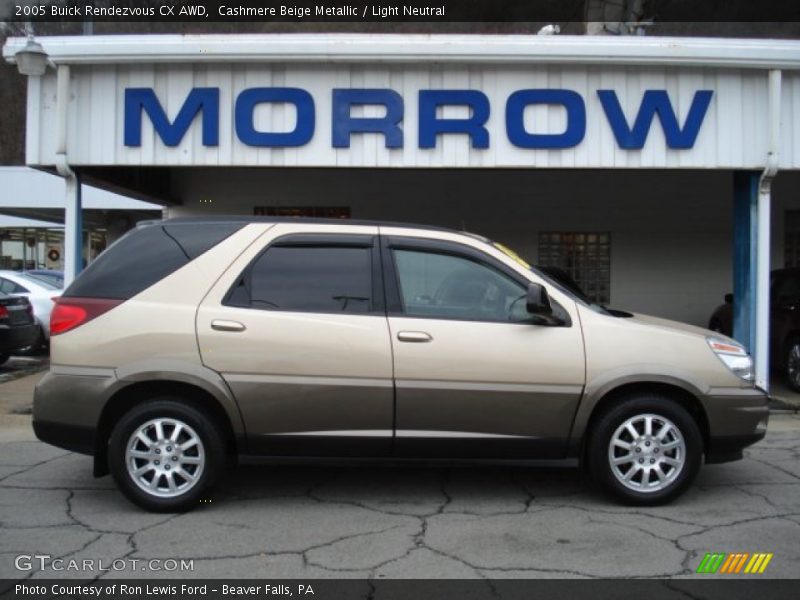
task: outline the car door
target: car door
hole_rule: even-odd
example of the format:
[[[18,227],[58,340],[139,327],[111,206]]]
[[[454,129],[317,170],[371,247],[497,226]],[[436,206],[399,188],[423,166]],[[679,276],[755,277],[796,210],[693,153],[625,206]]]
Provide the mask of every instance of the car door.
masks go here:
[[[278,224],[268,231],[266,242],[237,260],[198,308],[197,329],[203,363],[220,373],[230,387],[241,409],[250,453],[268,455],[352,456],[357,455],[381,456],[391,451],[393,419],[393,397],[391,352],[380,272],[377,228],[357,228],[348,233],[331,233],[331,225],[298,232],[297,226]]]
[[[584,384],[584,347],[578,322],[554,299],[554,311],[561,316],[561,325],[538,323],[526,311],[525,304],[528,281],[505,263],[471,246],[451,242],[387,236],[383,242],[389,322],[394,360],[396,395],[396,452],[402,455],[456,457],[563,457],[572,421]]]

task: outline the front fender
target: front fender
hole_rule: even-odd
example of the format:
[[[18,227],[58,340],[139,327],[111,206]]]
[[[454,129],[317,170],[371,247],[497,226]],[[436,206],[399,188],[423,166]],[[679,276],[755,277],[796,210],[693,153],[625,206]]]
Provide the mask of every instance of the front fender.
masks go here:
[[[699,400],[709,392],[708,388],[694,378],[687,372],[666,372],[661,365],[639,364],[604,372],[591,380],[587,384],[575,415],[570,436],[570,456],[576,455],[585,436],[589,421],[599,402],[609,394],[625,386],[640,384],[650,384],[667,385],[684,391]]]

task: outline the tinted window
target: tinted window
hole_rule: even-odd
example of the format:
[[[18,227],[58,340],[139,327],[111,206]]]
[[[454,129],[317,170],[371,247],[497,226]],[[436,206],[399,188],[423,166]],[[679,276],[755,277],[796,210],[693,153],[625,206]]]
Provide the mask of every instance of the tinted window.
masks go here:
[[[287,246],[276,246],[268,249],[251,267],[249,278],[249,303],[253,308],[298,311],[363,313],[372,310],[371,249],[363,247]]]
[[[530,318],[525,307],[526,290],[522,285],[494,269],[485,265],[466,258],[452,255],[408,250],[395,250],[394,255],[399,281],[400,292],[405,314],[414,316],[493,321],[520,321]]]
[[[59,289],[63,287],[63,276],[55,274],[51,274],[39,272],[34,273],[30,272],[25,274],[30,278],[37,280],[37,282],[43,282],[52,285],[55,289]]]
[[[113,244],[88,266],[65,292],[64,297],[92,297],[128,299],[172,273],[215,245],[245,225],[245,223],[198,223],[172,224],[168,222],[164,225],[151,225],[135,229]]]
[[[29,293],[29,290],[21,286],[10,280],[4,278],[0,278],[0,292],[10,294]]]

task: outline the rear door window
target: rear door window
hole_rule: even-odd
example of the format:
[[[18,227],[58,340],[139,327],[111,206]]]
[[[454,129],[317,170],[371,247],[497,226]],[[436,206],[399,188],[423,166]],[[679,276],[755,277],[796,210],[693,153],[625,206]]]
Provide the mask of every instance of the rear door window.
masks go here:
[[[225,304],[265,310],[332,313],[370,313],[380,308],[373,281],[373,250],[371,246],[357,245],[290,245],[271,246],[249,266],[229,295]]]

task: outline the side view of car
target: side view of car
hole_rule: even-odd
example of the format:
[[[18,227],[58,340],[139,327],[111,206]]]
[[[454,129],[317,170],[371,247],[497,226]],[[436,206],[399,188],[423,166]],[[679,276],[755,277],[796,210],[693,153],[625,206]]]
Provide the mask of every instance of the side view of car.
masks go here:
[[[34,319],[31,305],[27,298],[12,296],[0,292],[0,365],[4,364],[12,354],[30,346],[36,341],[38,334],[38,328]]]
[[[770,356],[773,367],[780,372],[789,388],[796,392],[800,392],[800,268],[787,268],[772,271],[770,275]],[[716,308],[709,320],[709,329],[719,332],[727,336],[733,335],[733,306],[734,298],[732,294],[726,294],[725,303]]]
[[[0,292],[12,295],[26,297],[30,302],[33,308],[33,313],[40,330],[40,337],[36,344],[41,345],[49,343],[50,335],[50,317],[55,298],[61,295],[62,290],[51,283],[35,277],[26,273],[7,270],[0,270]]]
[[[767,396],[753,385],[752,360],[738,342],[704,329],[630,313],[617,314],[586,301],[501,246],[479,236],[437,228],[362,221],[223,217],[166,220],[141,224],[103,252],[58,299],[51,318],[51,367],[35,389],[33,425],[40,440],[94,456],[95,475],[110,474],[132,502],[153,511],[187,510],[196,506],[238,457],[272,461],[276,457],[463,460],[577,459],[603,489],[627,504],[659,504],[676,498],[689,486],[702,464],[740,459],[744,448],[765,436],[768,417]]]

